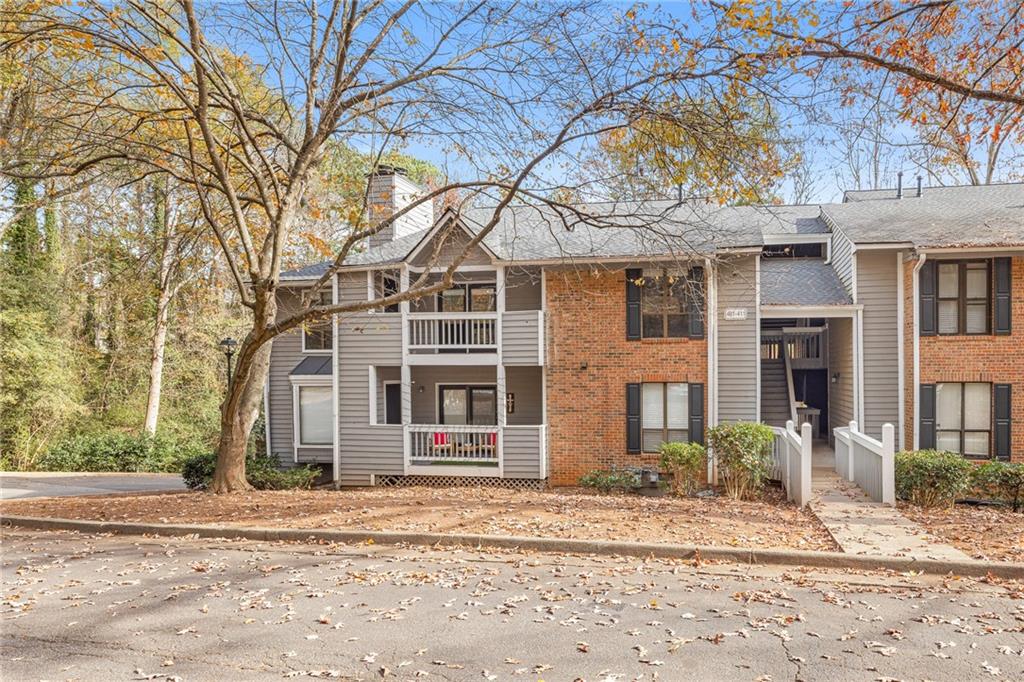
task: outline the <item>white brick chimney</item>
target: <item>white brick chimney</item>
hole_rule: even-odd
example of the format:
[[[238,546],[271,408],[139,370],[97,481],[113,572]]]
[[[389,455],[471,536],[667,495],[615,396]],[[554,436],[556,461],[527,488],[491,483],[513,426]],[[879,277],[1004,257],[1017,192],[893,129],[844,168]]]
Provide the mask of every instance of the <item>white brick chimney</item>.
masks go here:
[[[410,204],[426,192],[423,188],[409,179],[406,170],[402,168],[382,165],[369,176],[368,206],[370,225],[375,224]],[[371,248],[431,227],[434,222],[434,213],[432,203],[428,201],[417,206],[390,225],[368,239]]]

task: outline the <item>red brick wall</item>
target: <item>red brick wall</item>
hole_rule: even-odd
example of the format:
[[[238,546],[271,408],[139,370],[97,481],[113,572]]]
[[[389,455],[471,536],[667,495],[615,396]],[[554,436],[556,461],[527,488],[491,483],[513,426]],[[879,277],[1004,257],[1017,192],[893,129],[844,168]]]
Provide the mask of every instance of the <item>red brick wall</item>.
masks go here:
[[[1012,441],[1011,461],[1024,461],[1024,258],[1014,258],[1012,269],[1013,286],[1012,297],[1012,334],[1007,336],[926,336],[920,338],[920,382],[925,384],[943,382],[984,382],[1012,384]],[[914,420],[913,379],[913,321],[912,278],[914,262],[904,263],[906,302],[906,327],[905,344],[907,376],[907,448],[911,447]]]
[[[625,272],[603,271],[546,272],[547,340],[547,415],[549,432],[550,482],[554,485],[575,485],[585,472],[612,467],[656,464],[657,456],[626,453],[626,383],[647,381],[705,383],[705,416],[707,412],[707,341],[702,339],[667,339],[627,341],[625,323]]]

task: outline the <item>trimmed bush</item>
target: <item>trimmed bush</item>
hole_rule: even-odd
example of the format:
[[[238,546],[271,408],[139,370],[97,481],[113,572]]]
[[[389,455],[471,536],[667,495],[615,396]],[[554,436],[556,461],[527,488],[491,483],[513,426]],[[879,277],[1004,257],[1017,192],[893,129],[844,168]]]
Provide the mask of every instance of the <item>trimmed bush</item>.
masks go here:
[[[60,441],[48,450],[38,462],[37,469],[43,471],[126,472],[173,472],[180,471],[184,462],[204,449],[203,445],[196,442],[182,441],[163,434],[154,436],[129,434],[116,432],[78,434]]]
[[[255,489],[263,490],[309,489],[321,472],[315,467],[309,466],[281,469],[276,457],[259,454],[250,454],[246,459],[246,478]],[[188,488],[196,490],[206,490],[212,480],[216,463],[216,454],[208,452],[193,457],[186,461],[182,468],[183,480]]]
[[[639,475],[632,471],[614,469],[610,470],[595,470],[581,476],[579,482],[581,486],[592,488],[604,493],[615,491],[633,491],[640,487]]]
[[[1014,512],[1020,512],[1024,506],[1024,463],[1013,463],[1001,461],[991,461],[974,468],[971,475],[974,493],[980,497],[1001,502],[1012,507]]]
[[[903,451],[895,454],[895,478],[896,494],[898,498],[926,508],[951,507],[968,489],[971,483],[972,463],[956,453],[932,450],[920,450],[918,451]]]
[[[771,468],[771,450],[774,440],[774,433],[770,427],[761,423],[739,422],[719,425],[708,430],[708,443],[716,462],[727,495],[735,499],[745,499],[753,496],[763,488]]]
[[[707,452],[704,445],[697,443],[669,442],[662,444],[659,449],[660,455],[660,465],[662,470],[672,475],[671,489],[673,494],[680,496],[688,496],[703,488],[707,480]]]

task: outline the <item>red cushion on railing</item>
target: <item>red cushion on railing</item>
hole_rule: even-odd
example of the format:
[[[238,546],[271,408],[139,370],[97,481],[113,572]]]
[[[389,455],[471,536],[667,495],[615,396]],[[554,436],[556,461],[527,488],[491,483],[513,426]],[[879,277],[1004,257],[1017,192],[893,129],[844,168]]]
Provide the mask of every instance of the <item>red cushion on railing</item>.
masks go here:
[[[449,434],[444,432],[434,432],[433,437],[433,445],[436,446],[449,445]]]

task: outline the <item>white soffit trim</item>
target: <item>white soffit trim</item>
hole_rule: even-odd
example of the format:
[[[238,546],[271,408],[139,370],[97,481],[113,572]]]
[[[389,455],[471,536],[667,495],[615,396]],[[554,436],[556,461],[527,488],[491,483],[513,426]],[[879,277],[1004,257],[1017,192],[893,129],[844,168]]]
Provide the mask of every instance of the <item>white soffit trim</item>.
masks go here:
[[[811,234],[775,234],[763,235],[764,245],[810,244],[819,243],[824,244],[831,240],[831,233],[813,233]]]
[[[771,319],[801,317],[808,317],[823,318],[836,317],[851,318],[856,316],[857,312],[864,308],[861,304],[826,306],[800,306],[778,305],[761,305],[760,314],[762,318]]]

